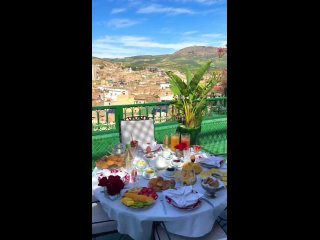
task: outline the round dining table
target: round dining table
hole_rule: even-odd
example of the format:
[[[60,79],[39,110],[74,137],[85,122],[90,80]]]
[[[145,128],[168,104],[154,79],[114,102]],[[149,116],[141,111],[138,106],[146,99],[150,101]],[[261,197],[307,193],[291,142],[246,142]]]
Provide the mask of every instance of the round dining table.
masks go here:
[[[225,188],[215,193],[215,198],[208,197],[201,185],[201,180],[199,175],[197,175],[197,182],[193,185],[193,189],[198,192],[203,194],[203,198],[201,198],[199,206],[191,210],[179,209],[168,203],[163,196],[163,192],[158,192],[158,198],[153,205],[147,208],[142,208],[136,209],[128,207],[121,203],[120,198],[112,200],[105,195],[103,188],[98,186],[98,177],[100,170],[95,168],[92,173],[92,190],[94,195],[100,202],[103,209],[109,218],[117,221],[117,231],[122,234],[127,234],[134,239],[137,240],[151,239],[153,234],[153,222],[163,222],[165,225],[168,232],[187,237],[200,237],[205,235],[211,231],[217,218],[227,206],[227,189]],[[130,183],[126,184],[124,189],[120,192],[122,196],[125,191],[133,187],[147,187],[149,181],[141,176],[136,183]],[[163,171],[159,171],[157,176],[162,176]]]

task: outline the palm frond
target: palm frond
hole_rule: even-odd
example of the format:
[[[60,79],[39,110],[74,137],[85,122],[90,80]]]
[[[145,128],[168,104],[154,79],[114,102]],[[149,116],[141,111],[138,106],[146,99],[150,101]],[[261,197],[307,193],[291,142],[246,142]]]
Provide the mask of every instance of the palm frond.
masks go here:
[[[188,88],[185,82],[179,77],[171,71],[168,71],[167,74],[170,78],[170,83],[175,89],[175,85],[179,90],[179,95],[188,96],[189,94]]]
[[[187,85],[190,86],[190,83],[193,77],[193,76],[189,68],[186,67],[185,72],[186,70],[186,75]]]
[[[208,62],[199,68],[193,77],[190,83],[190,91],[194,91],[197,87],[200,81],[203,77],[203,76],[208,70],[212,62],[213,61],[210,61]]]

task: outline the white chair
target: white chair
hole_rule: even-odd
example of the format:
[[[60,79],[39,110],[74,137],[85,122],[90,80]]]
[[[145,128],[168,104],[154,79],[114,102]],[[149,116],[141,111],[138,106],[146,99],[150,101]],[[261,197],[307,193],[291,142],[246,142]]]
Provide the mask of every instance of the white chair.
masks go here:
[[[93,202],[92,205],[92,238],[99,237],[97,236],[105,235],[118,232],[117,231],[117,222],[108,218],[107,214],[104,212],[99,202]]]
[[[158,234],[155,233],[155,240],[163,240],[167,239],[172,240],[215,240],[227,240],[227,235],[219,225],[220,224],[215,223],[213,229],[209,233],[204,236],[196,238],[194,238],[186,237],[169,233],[169,236],[167,235],[165,230],[161,224],[157,226],[156,232],[158,232]]]
[[[138,141],[139,145],[143,143],[151,143],[156,140],[155,139],[155,135],[154,120],[152,119],[149,119],[145,120],[121,120],[120,131],[121,129],[121,143],[124,144],[129,144],[133,137],[133,139]]]

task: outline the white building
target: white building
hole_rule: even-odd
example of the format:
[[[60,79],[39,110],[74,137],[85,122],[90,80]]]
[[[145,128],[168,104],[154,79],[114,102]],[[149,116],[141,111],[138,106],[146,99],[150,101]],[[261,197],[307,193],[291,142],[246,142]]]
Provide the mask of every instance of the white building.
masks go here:
[[[161,96],[160,98],[160,102],[168,101],[172,101],[174,99],[173,96],[174,95],[170,95],[168,96]]]
[[[123,95],[129,95],[128,90],[122,89],[116,89],[104,88],[104,98],[107,99],[112,99],[112,101],[116,101],[118,96]]]
[[[163,84],[160,84],[160,89],[163,89],[170,88],[170,84],[165,83],[161,83]]]

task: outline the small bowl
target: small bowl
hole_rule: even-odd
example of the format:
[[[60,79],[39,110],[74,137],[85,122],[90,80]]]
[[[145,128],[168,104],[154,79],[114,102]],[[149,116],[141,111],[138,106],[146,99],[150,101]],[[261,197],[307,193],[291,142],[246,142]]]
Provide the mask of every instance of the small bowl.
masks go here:
[[[182,166],[182,161],[179,159],[173,159],[171,162],[171,163],[174,167],[178,168]]]
[[[209,177],[201,180],[201,184],[202,188],[206,191],[207,195],[214,196],[216,192],[224,188],[224,184],[218,179],[213,177]],[[219,184],[219,186],[217,187],[210,186],[209,184],[205,184],[205,182],[208,178],[212,178],[218,180]]]
[[[144,173],[144,177],[149,179],[154,177],[155,175],[155,170],[151,168],[147,168],[146,170],[145,168],[143,175]]]
[[[140,170],[140,171],[145,169],[147,166],[147,162],[146,161],[142,159],[138,159],[135,163],[135,167],[139,170]]]
[[[173,177],[175,173],[176,169],[172,167],[168,167],[165,171],[165,175],[167,175],[169,177]]]

